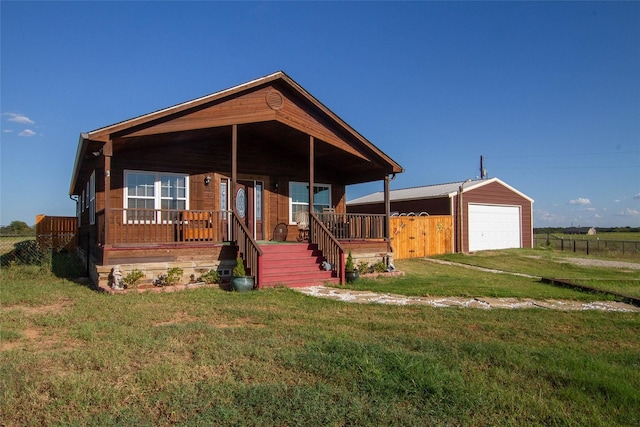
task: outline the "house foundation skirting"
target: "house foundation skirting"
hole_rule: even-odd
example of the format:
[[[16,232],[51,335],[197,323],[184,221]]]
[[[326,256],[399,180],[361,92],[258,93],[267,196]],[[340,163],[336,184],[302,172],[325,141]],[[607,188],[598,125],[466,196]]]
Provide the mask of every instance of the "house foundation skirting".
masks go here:
[[[197,279],[210,270],[215,270],[219,272],[222,280],[230,280],[232,271],[236,261],[232,259],[230,260],[202,261],[162,262],[147,262],[126,264],[108,265],[97,265],[91,264],[90,277],[93,283],[100,288],[109,288],[109,275],[113,268],[117,266],[124,277],[132,271],[137,269],[144,274],[138,285],[149,285],[161,275],[166,274],[170,268],[180,268],[182,271],[182,279],[178,281],[181,284],[187,284]]]
[[[123,247],[103,248],[102,253],[102,262],[92,257],[87,263],[86,254],[82,249],[77,251],[80,258],[87,266],[88,270],[87,274],[94,285],[102,287],[108,287],[109,274],[116,265],[124,277],[133,270],[140,270],[144,274],[139,284],[151,284],[159,275],[166,274],[170,268],[180,268],[183,272],[181,283],[190,283],[193,275],[196,279],[211,269],[217,270],[222,279],[230,278],[232,270],[235,265],[236,247],[230,244],[216,244],[212,245],[193,245],[178,247],[147,246],[139,247]]]

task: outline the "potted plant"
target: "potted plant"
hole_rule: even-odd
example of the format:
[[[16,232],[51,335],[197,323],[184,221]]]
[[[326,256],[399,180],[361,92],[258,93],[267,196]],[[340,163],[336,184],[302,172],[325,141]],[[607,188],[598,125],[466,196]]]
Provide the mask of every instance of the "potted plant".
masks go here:
[[[347,283],[351,283],[358,279],[359,275],[357,270],[355,269],[354,262],[351,251],[349,251],[347,259],[345,266],[345,278]]]
[[[246,292],[252,290],[254,286],[254,278],[251,276],[246,276],[245,268],[244,267],[244,263],[241,257],[237,257],[236,264],[233,270],[233,278],[231,282],[232,289],[233,289],[239,292]]]

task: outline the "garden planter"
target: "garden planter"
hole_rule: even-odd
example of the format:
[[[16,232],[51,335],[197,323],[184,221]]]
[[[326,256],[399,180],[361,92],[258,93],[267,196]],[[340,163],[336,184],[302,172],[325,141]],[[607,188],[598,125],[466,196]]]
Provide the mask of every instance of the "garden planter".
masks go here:
[[[251,276],[244,276],[242,277],[234,277],[231,282],[231,286],[233,290],[240,292],[246,292],[252,290],[254,287],[254,278]]]

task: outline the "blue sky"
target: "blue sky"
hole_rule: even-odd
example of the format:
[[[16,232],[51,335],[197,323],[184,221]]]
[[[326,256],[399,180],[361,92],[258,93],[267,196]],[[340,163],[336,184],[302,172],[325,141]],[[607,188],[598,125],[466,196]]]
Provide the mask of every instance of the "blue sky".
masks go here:
[[[479,158],[483,154],[489,177],[497,177],[534,199],[534,226],[640,226],[640,2],[33,2],[1,1],[0,225],[19,219],[33,225],[36,214],[75,215],[75,203],[67,197],[79,134],[214,92],[282,70],[406,169],[392,182],[391,189],[464,180],[479,176]],[[383,189],[381,182],[348,188],[349,199]]]

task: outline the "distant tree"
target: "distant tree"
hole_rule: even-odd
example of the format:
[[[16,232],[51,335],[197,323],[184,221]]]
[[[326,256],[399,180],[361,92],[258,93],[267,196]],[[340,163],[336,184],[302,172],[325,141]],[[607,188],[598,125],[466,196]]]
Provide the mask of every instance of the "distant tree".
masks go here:
[[[2,228],[2,234],[21,235],[29,235],[34,233],[34,229],[24,222],[22,221],[13,221],[7,226]]]

